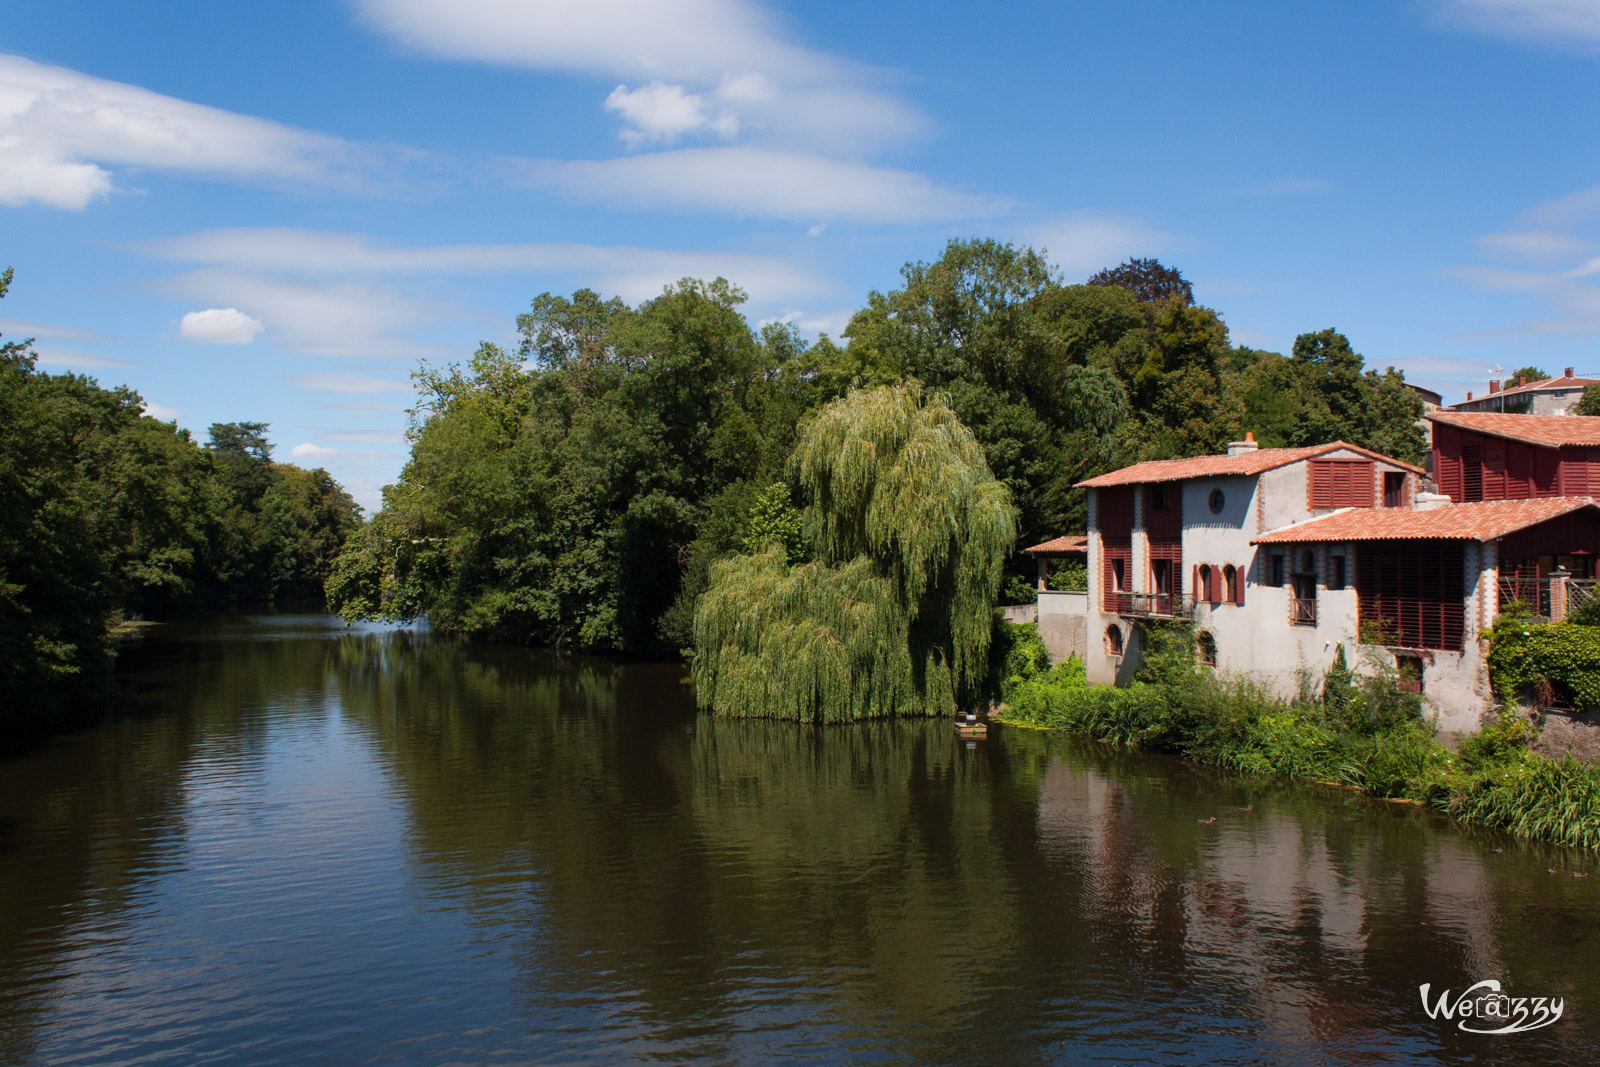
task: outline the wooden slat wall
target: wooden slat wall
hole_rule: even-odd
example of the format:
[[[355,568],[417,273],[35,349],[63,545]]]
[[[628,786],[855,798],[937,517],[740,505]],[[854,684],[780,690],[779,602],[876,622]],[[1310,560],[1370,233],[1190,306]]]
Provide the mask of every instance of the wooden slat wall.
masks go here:
[[[1456,502],[1539,498],[1588,493],[1587,487],[1590,468],[1586,449],[1558,449],[1492,437],[1436,424],[1434,438],[1434,474],[1440,490]]]
[[[1463,642],[1465,603],[1463,548],[1458,542],[1407,542],[1368,542],[1358,546],[1356,576],[1360,625],[1376,621],[1397,632],[1399,644],[1406,647],[1460,651]]]
[[[1375,466],[1372,460],[1312,460],[1309,465],[1308,480],[1308,504],[1310,508],[1358,507],[1373,507],[1375,500]]]
[[[1145,493],[1143,515],[1146,532],[1152,538],[1173,538],[1182,536],[1182,482],[1166,484],[1168,507],[1158,510],[1154,506],[1155,485],[1147,485],[1143,487]]]
[[[1447,495],[1455,502],[1463,501],[1462,488],[1461,435],[1455,427],[1435,423],[1433,427],[1434,462],[1434,476],[1440,492]]]
[[[1114,539],[1123,539],[1131,537],[1134,521],[1134,496],[1135,486],[1125,485],[1097,489],[1097,520],[1102,537]]]
[[[1113,560],[1122,560],[1128,586],[1132,584],[1132,548],[1131,539],[1124,538],[1120,539],[1102,538],[1103,571],[1102,584],[1102,610],[1108,612],[1119,612],[1131,610],[1131,597],[1117,594],[1113,571]]]

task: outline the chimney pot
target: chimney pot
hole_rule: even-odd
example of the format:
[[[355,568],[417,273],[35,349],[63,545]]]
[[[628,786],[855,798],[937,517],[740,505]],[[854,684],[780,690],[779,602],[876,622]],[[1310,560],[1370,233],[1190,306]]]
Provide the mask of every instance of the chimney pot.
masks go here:
[[[1242,455],[1258,450],[1258,446],[1253,437],[1253,432],[1247,432],[1243,441],[1228,442],[1227,453],[1230,457]]]
[[[1491,380],[1489,383],[1489,393],[1494,394],[1499,392],[1501,387],[1501,382],[1498,380]]]
[[[1527,386],[1527,378],[1524,374],[1523,376],[1519,376],[1519,386]]]
[[[1569,378],[1569,379],[1575,377],[1574,371],[1574,367],[1568,367],[1564,369],[1564,377]]]
[[[1471,391],[1467,391],[1466,398],[1469,402],[1473,399],[1473,395]]]

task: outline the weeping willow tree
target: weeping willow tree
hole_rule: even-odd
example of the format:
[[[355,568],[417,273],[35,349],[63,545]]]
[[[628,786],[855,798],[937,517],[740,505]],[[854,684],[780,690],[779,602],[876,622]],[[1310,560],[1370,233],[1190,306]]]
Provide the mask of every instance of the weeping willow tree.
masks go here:
[[[980,445],[944,403],[926,400],[914,384],[854,392],[827,405],[803,431],[789,462],[789,473],[808,500],[804,522],[814,561],[791,567],[781,545],[718,562],[695,614],[693,672],[700,703],[720,714],[830,722],[898,715],[945,715],[974,694],[983,679],[1003,561],[1015,538],[1016,518],[1007,490],[990,472]]]

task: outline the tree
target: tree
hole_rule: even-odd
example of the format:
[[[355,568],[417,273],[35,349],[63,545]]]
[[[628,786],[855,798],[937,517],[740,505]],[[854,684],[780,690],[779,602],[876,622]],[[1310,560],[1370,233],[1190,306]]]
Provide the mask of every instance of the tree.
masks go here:
[[[718,562],[695,616],[693,669],[699,701],[720,714],[822,722],[911,714],[950,714],[959,700],[973,698],[984,677],[1003,562],[1015,539],[1015,517],[1006,488],[991,475],[976,439],[941,402],[926,400],[918,386],[888,386],[850,394],[826,406],[807,426],[789,462],[789,471],[807,495],[806,529],[817,560],[791,568],[780,546]]]
[[[1127,290],[1143,303],[1158,304],[1175,296],[1186,305],[1192,306],[1194,302],[1191,284],[1175,269],[1164,266],[1155,259],[1131,258],[1118,266],[1101,270],[1090,277],[1086,284],[1093,286],[1115,286]]]
[[[1502,383],[1502,388],[1508,389],[1516,387],[1524,382],[1529,383],[1545,380],[1551,377],[1545,370],[1534,366],[1526,366],[1513,371]]]
[[[1594,416],[1600,415],[1600,386],[1594,385],[1585,386],[1582,396],[1570,409],[1570,414]]]

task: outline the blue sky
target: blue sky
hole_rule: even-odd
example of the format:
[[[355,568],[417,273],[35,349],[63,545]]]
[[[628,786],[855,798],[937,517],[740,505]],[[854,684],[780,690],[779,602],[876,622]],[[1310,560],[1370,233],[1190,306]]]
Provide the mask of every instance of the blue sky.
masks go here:
[[[1493,366],[1600,371],[1600,0],[1411,0],[1323,5],[1182,2],[935,5],[900,2],[775,4],[736,0],[359,0],[265,5],[12,0],[0,22],[0,263],[17,269],[0,332],[37,338],[45,365],[136,387],[156,413],[197,431],[218,420],[268,420],[281,458],[329,468],[369,507],[400,468],[412,366],[467,356],[479,340],[512,341],[514,318],[537,293],[590,286],[637,303],[680,275],[727,276],[750,292],[749,315],[837,333],[870,289],[894,287],[903,262],[935,257],[950,237],[989,236],[1045,248],[1069,281],[1138,254],[1180,267],[1239,342],[1286,352],[1297,332],[1339,327],[1369,359],[1456,398],[1483,388]]]

